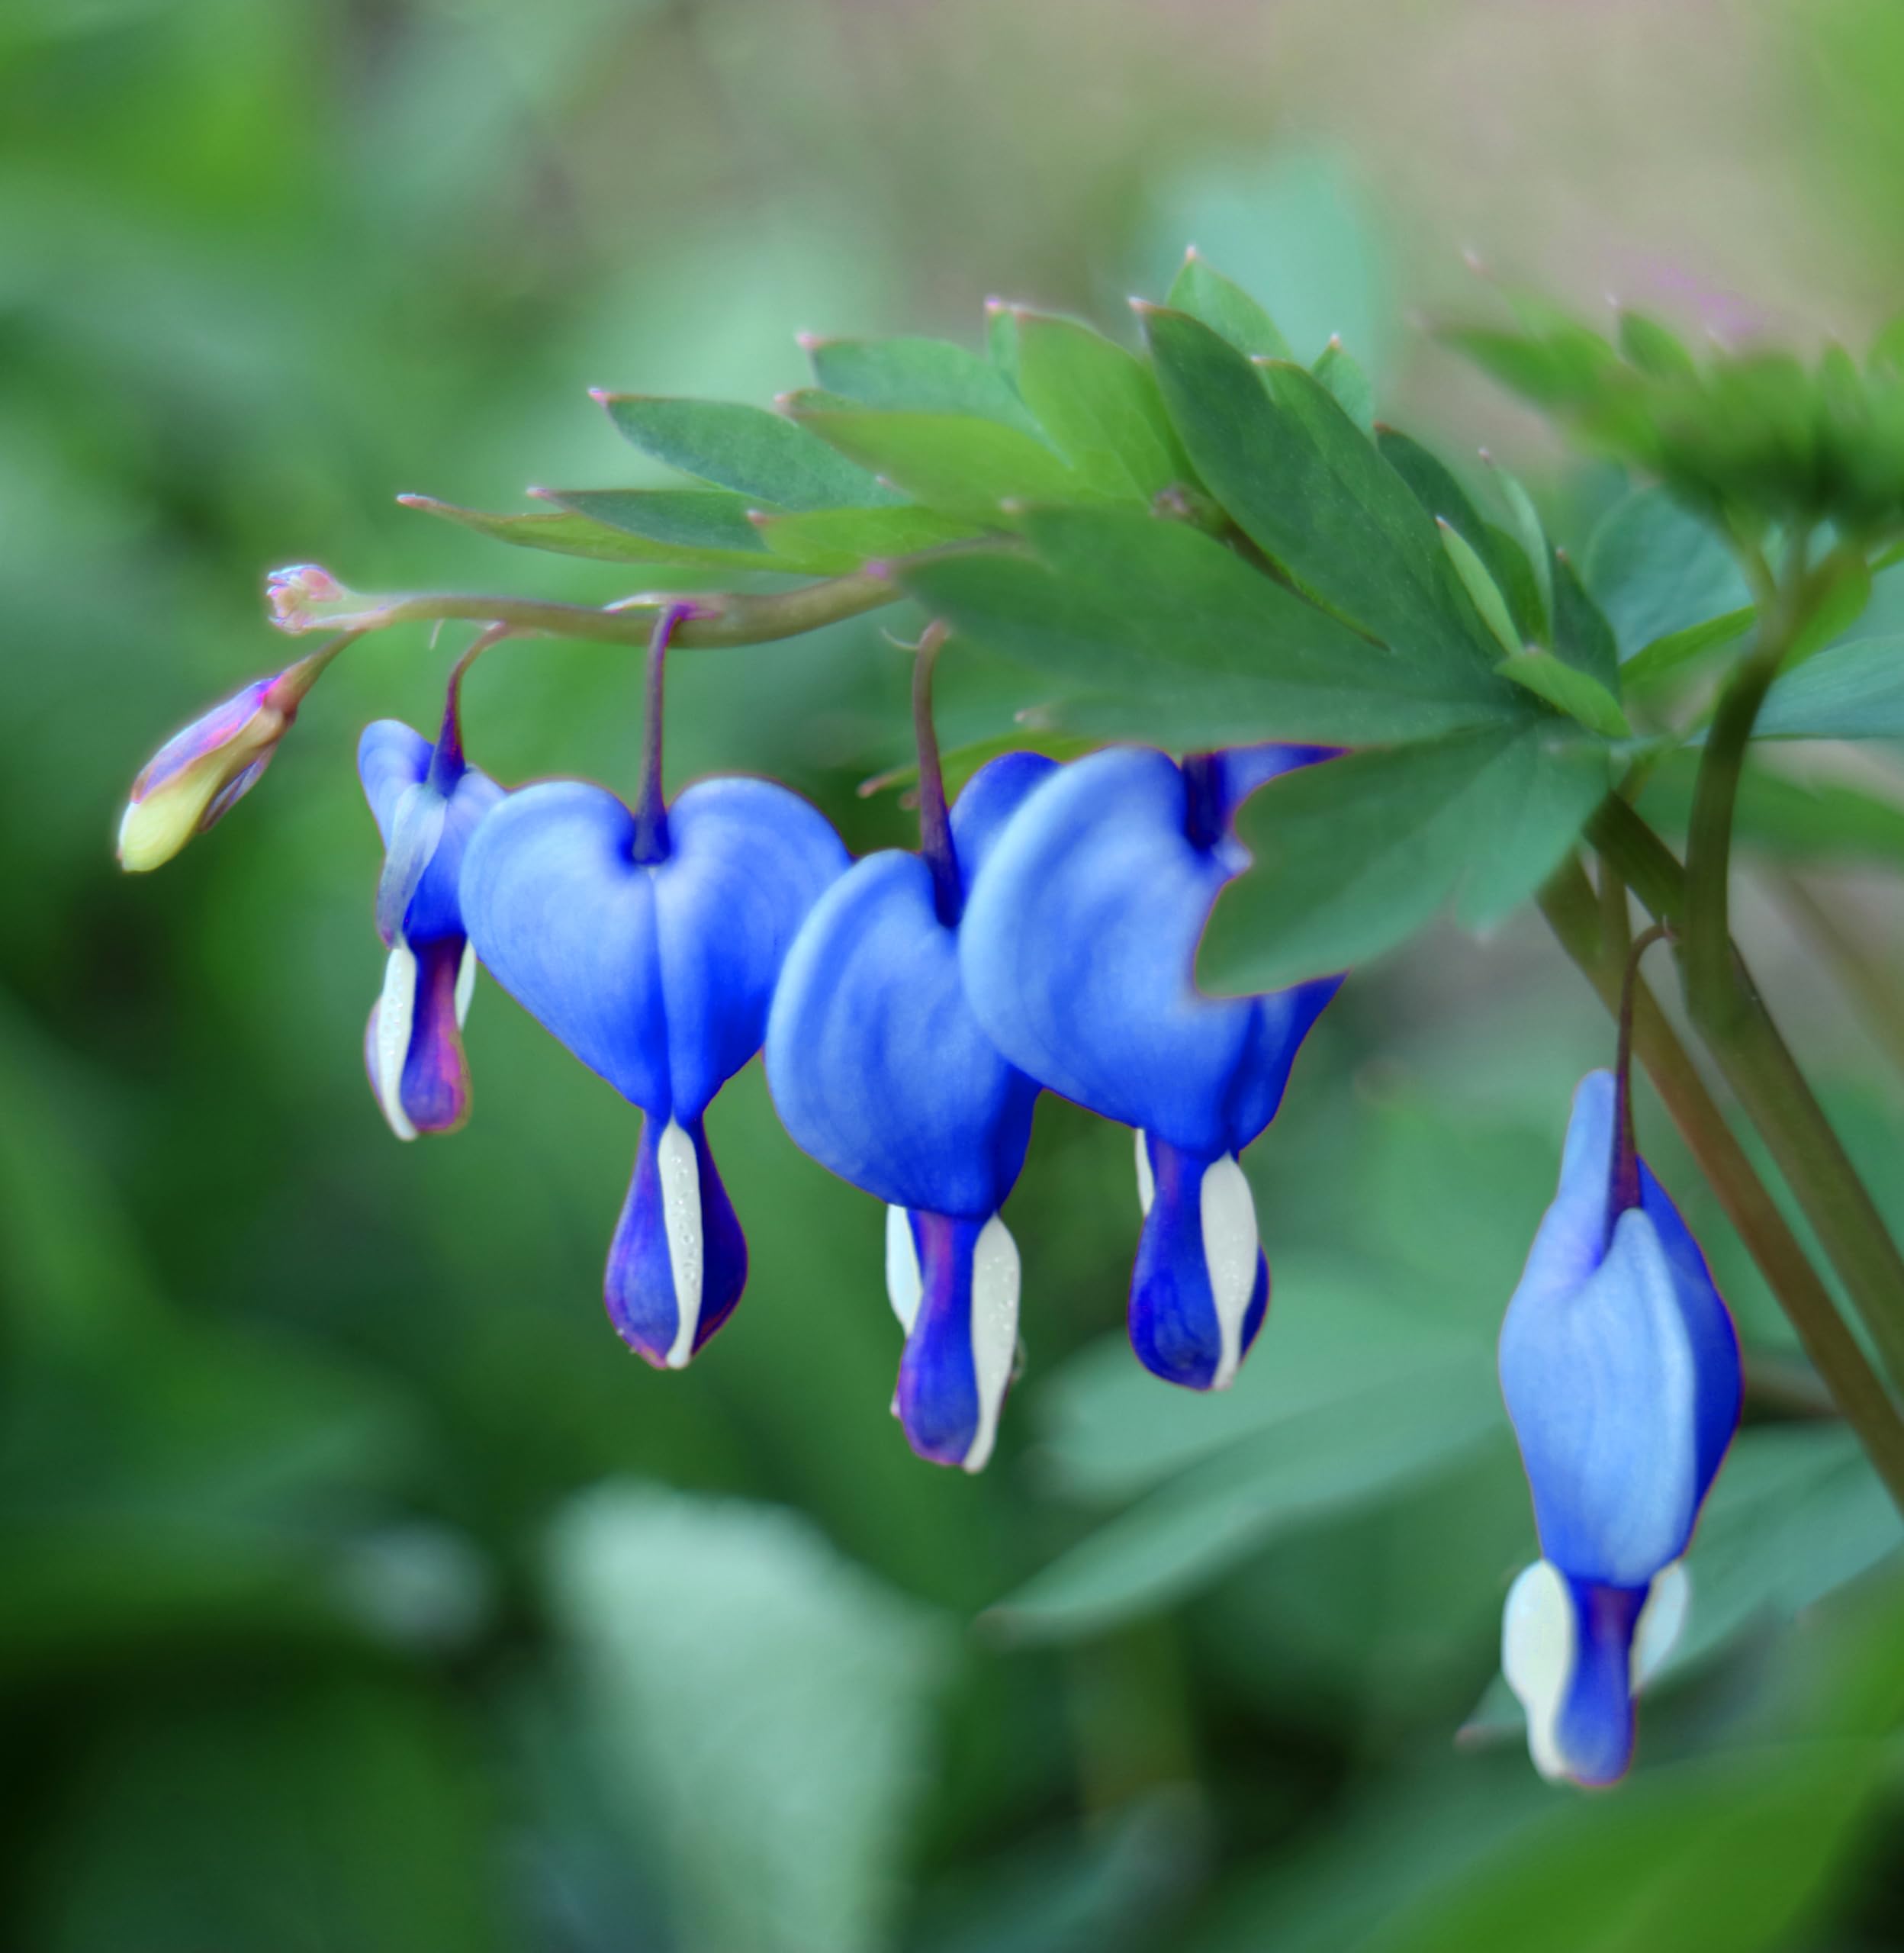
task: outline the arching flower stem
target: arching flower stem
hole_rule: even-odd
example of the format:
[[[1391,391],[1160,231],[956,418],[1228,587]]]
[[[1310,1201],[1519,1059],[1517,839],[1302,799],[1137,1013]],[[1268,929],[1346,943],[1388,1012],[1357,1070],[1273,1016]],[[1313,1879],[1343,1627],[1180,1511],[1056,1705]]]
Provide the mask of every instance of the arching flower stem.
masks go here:
[[[957,927],[963,909],[963,882],[951,829],[933,713],[933,677],[938,655],[950,632],[947,625],[937,619],[928,626],[915,650],[912,692],[912,716],[919,771],[919,819],[921,855],[931,872],[936,912],[940,922],[948,928]]]
[[[700,614],[696,603],[684,602],[669,605],[656,619],[648,643],[645,679],[645,705],[642,777],[634,812],[636,818],[632,858],[641,864],[651,865],[667,859],[671,851],[663,783],[663,751],[665,661],[668,646],[682,624]]]
[[[1606,1232],[1610,1243],[1620,1215],[1642,1205],[1642,1189],[1630,1088],[1635,1003],[1640,966],[1646,950],[1669,932],[1665,925],[1655,923],[1632,942],[1625,959],[1618,1017],[1614,1144]]]
[[[513,634],[513,626],[497,623],[479,634],[456,661],[448,677],[443,719],[433,751],[429,779],[433,789],[446,795],[467,767],[460,719],[461,692],[464,679],[475,660],[493,645]]]

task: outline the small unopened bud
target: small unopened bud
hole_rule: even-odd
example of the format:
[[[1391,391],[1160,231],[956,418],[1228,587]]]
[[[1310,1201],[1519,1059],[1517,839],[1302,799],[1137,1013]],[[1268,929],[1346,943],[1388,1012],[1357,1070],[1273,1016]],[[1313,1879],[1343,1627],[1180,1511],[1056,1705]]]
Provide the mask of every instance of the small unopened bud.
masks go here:
[[[294,719],[306,693],[340,645],[326,647],[275,676],[256,680],[211,709],[162,747],[136,779],[120,827],[117,850],[121,866],[129,872],[147,872],[173,857],[196,833],[208,829],[256,783]]]
[[[272,571],[267,579],[267,595],[274,625],[289,635],[329,629],[350,630],[371,628],[383,617],[385,601],[359,593],[343,584],[320,565],[302,563]]]

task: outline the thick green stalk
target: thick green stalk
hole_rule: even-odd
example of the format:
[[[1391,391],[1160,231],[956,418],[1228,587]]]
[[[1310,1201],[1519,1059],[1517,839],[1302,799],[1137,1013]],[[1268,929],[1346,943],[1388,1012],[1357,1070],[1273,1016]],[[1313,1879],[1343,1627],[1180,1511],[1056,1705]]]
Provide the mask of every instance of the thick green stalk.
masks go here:
[[[1694,1025],[1770,1150],[1844,1285],[1880,1352],[1893,1382],[1904,1387],[1904,1262],[1873,1202],[1767,1010],[1744,964],[1732,950],[1731,1001],[1718,1022],[1695,1015]],[[1684,927],[1689,909],[1687,874],[1661,841],[1627,803],[1614,796],[1603,803],[1589,826],[1589,835],[1654,915]]]
[[[1650,990],[1641,980],[1634,993],[1633,1047],[1720,1204],[1798,1334],[1802,1346],[1838,1409],[1858,1437],[1900,1510],[1904,1510],[1904,1418],[1840,1315],[1828,1290],[1734,1134]],[[1558,940],[1613,1014],[1619,1010],[1624,955],[1607,954],[1594,894],[1578,862],[1570,859],[1542,890],[1540,906]]]

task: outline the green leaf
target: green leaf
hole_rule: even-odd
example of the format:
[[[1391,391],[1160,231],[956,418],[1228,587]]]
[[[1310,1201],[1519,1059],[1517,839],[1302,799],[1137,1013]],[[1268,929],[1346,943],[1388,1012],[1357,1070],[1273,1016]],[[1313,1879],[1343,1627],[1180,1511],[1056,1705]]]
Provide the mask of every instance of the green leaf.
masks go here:
[[[996,298],[986,300],[986,310],[987,353],[992,364],[1015,384],[1018,376],[1018,308]]]
[[[1696,379],[1697,369],[1690,352],[1670,330],[1643,314],[1623,310],[1619,318],[1618,342],[1620,352],[1629,363],[1657,379],[1690,381]]]
[[[1775,858],[1904,865],[1904,806],[1864,789],[1832,780],[1808,780],[1749,761],[1741,780],[1733,825],[1739,847]],[[1688,750],[1667,756],[1649,777],[1637,806],[1648,822],[1670,836],[1684,835],[1693,796],[1698,754]]]
[[[752,523],[767,551],[790,565],[823,574],[840,574],[873,561],[907,555],[970,538],[976,532],[973,525],[922,508],[900,505],[886,508],[822,510],[796,514],[755,514]]]
[[[759,504],[795,510],[873,506],[894,502],[900,497],[814,436],[780,414],[750,405],[629,394],[600,396],[620,433],[643,452],[711,485],[730,489]]]
[[[1653,640],[1622,666],[1620,674],[1622,693],[1637,705],[1648,707],[1668,699],[1694,671],[1706,654],[1735,642],[1751,629],[1757,613],[1748,606]]]
[[[1459,328],[1442,333],[1442,339],[1507,388],[1545,408],[1563,409],[1598,399],[1607,371],[1618,365],[1613,348],[1597,336],[1574,327],[1538,337],[1488,328]]]
[[[750,568],[768,567],[766,547],[750,520],[748,498],[725,490],[613,490],[571,491],[537,490],[531,492],[574,514],[656,545],[668,555]]]
[[[1363,433],[1372,436],[1375,426],[1375,401],[1373,388],[1360,365],[1343,346],[1339,338],[1332,338],[1311,369]]]
[[[1430,516],[1446,522],[1472,547],[1505,599],[1517,634],[1512,650],[1529,643],[1549,642],[1548,604],[1533,571],[1514,539],[1485,519],[1454,473],[1428,449],[1393,428],[1381,426],[1375,433],[1378,450]]]
[[[1560,859],[1608,787],[1608,757],[1604,745],[1568,735],[1560,721],[1459,733],[1410,745],[1363,751],[1286,775],[1257,793],[1240,809],[1237,827],[1255,865],[1218,898],[1198,962],[1205,987],[1224,994],[1267,991],[1364,961],[1398,944],[1452,899],[1462,922],[1478,926],[1496,919],[1533,892]]]
[[[1882,1747],[1869,1741],[1730,1752],[1697,1762],[1646,1770],[1615,1797],[1555,1800],[1544,1819],[1513,1831],[1480,1861],[1394,1913],[1356,1948],[1356,1953],[1474,1953],[1476,1948],[1539,1947],[1542,1953],[1641,1953],[1666,1948],[1725,1948],[1728,1953],[1773,1953],[1826,1900],[1881,1782]]]
[[[1403,1371],[1360,1384],[1344,1354],[1349,1387],[1305,1408],[1263,1417],[1260,1428],[1195,1463],[1054,1561],[983,1617],[988,1627],[1018,1641],[1078,1638],[1156,1611],[1217,1578],[1275,1539],[1417,1485],[1501,1433],[1502,1419],[1491,1353],[1481,1340]],[[1273,1340],[1258,1359],[1273,1356]]]
[[[1510,531],[1534,573],[1539,603],[1539,623],[1533,635],[1539,642],[1547,642],[1553,626],[1555,603],[1553,572],[1553,552],[1540,517],[1529,492],[1516,476],[1485,456],[1510,513]]]
[[[1266,310],[1243,289],[1209,265],[1193,248],[1189,251],[1167,294],[1167,305],[1202,322],[1246,356],[1292,359],[1293,350]]]
[[[995,526],[1004,504],[1095,500],[1091,487],[1041,440],[995,420],[932,413],[880,411],[838,404],[831,397],[795,394],[786,408],[798,425],[928,507],[944,514]]]
[[[1437,518],[1437,527],[1444,547],[1462,584],[1487,626],[1511,660],[1524,649],[1523,640],[1516,628],[1499,586],[1472,546],[1446,518]]]
[[[1245,532],[1304,589],[1404,655],[1449,668],[1493,661],[1494,642],[1465,594],[1430,518],[1397,473],[1365,439],[1322,385],[1300,366],[1275,362],[1257,368],[1206,326],[1182,313],[1152,309],[1144,320],[1166,405],[1204,481]]]
[[[550,1553],[555,1617],[581,1660],[591,1726],[619,1778],[629,1819],[647,1829],[683,1918],[680,1944],[740,1953],[876,1953],[889,1946],[912,1811],[927,1786],[930,1701],[950,1664],[950,1626],[841,1556],[807,1520],[781,1507],[687,1495],[632,1483],[600,1488],[575,1499],[556,1521]]]
[[[952,343],[928,338],[903,336],[882,340],[808,340],[805,346],[819,388],[839,397],[883,412],[948,415],[992,420],[1043,443],[1047,436],[1009,377],[997,365]]]
[[[1108,494],[1148,502],[1172,484],[1195,482],[1194,471],[1165,410],[1153,373],[1146,364],[1088,327],[1049,315],[1017,310],[1018,378],[1025,401],[1050,439],[1092,487]]]
[[[1583,571],[1586,587],[1613,626],[1623,660],[1632,659],[1655,643],[1750,606],[1751,594],[1732,554],[1713,530],[1658,487],[1635,490],[1610,509],[1596,527],[1587,549]]]
[[[1606,617],[1586,591],[1568,557],[1555,551],[1549,562],[1553,620],[1552,648],[1557,658],[1616,697],[1625,689],[1615,634]]]
[[[1765,699],[1754,728],[1754,738],[1822,739],[1904,739],[1904,635],[1860,639],[1823,650],[1778,679]]]
[[[1275,1309],[1261,1347],[1228,1392],[1205,1395],[1159,1392],[1149,1373],[1131,1363],[1127,1338],[1105,1336],[1070,1359],[1040,1393],[1036,1404],[1043,1437],[1034,1459],[1045,1481],[1063,1497],[1098,1505],[1124,1501],[1268,1431],[1293,1430],[1330,1415],[1346,1422],[1357,1437],[1368,1435],[1375,1398],[1410,1379],[1486,1363],[1488,1341],[1424,1310],[1397,1308],[1390,1273],[1340,1257],[1291,1251],[1277,1260]]]
[[[1564,662],[1552,652],[1536,648],[1517,652],[1502,661],[1497,670],[1589,729],[1610,739],[1630,737],[1632,729],[1613,694],[1593,677]]]
[[[445,519],[494,539],[516,545],[615,562],[663,563],[676,559],[666,550],[623,531],[572,513],[491,513],[468,509],[429,497],[411,494],[398,497],[404,506]]]
[[[1122,709],[1124,736],[1167,738],[1188,723],[1196,742],[1277,737],[1334,744],[1419,736],[1526,714],[1515,689],[1466,661],[1451,669],[1386,652],[1246,565],[1231,551],[1190,526],[1121,510],[1034,511],[1025,524],[1032,550],[976,553],[909,565],[902,577],[908,591],[973,639],[1052,675],[1073,700],[1095,697],[1100,710]],[[1070,730],[1108,730],[1088,716],[1052,719]]]

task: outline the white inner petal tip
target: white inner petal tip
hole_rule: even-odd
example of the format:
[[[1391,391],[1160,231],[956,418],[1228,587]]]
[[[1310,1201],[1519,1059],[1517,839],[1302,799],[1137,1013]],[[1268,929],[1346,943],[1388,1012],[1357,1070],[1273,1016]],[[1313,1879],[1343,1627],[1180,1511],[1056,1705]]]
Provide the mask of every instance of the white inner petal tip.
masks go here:
[[[466,942],[459,967],[454,994],[454,1008],[456,1022],[459,1029],[465,1025],[475,988],[478,970],[478,961],[473,944]]]
[[[1503,1612],[1501,1672],[1526,1711],[1530,1757],[1542,1775],[1552,1781],[1562,1780],[1569,1775],[1558,1745],[1556,1726],[1561,1707],[1571,1682],[1576,1659],[1578,1632],[1571,1597],[1564,1576],[1544,1559],[1524,1569],[1510,1588]]]
[[[703,1230],[697,1157],[693,1140],[671,1118],[658,1143],[657,1153],[665,1232],[677,1309],[677,1331],[666,1360],[670,1369],[683,1369],[693,1356],[702,1304],[704,1273]]]
[[[1236,1156],[1229,1153],[1216,1160],[1204,1173],[1200,1190],[1201,1232],[1207,1269],[1220,1333],[1220,1357],[1211,1388],[1227,1389],[1234,1380],[1242,1359],[1242,1330],[1255,1288],[1259,1241],[1251,1189]]]
[[[1635,1623],[1630,1658],[1631,1686],[1635,1692],[1660,1671],[1683,1632],[1689,1615],[1691,1597],[1690,1575],[1683,1561],[1673,1561],[1656,1575]]]
[[[904,1333],[909,1336],[922,1295],[922,1280],[909,1211],[901,1206],[889,1205],[886,1211],[886,1255],[885,1259],[886,1288],[890,1304]]]
[[[982,1230],[973,1248],[970,1314],[971,1347],[979,1407],[979,1424],[962,1464],[966,1472],[975,1473],[983,1469],[992,1453],[1004,1398],[1012,1375],[1017,1350],[1021,1265],[1015,1240],[999,1217],[993,1215]]]
[[[1137,1128],[1135,1131],[1136,1163],[1138,1193],[1141,1214],[1147,1218],[1154,1202],[1155,1195],[1154,1176],[1148,1150],[1147,1134],[1143,1130]]]
[[[401,1101],[401,1083],[412,1032],[416,980],[416,960],[407,944],[400,938],[391,949],[386,963],[384,985],[376,1007],[374,1042],[375,1096],[392,1131],[400,1141],[412,1141],[417,1131],[407,1117]]]

